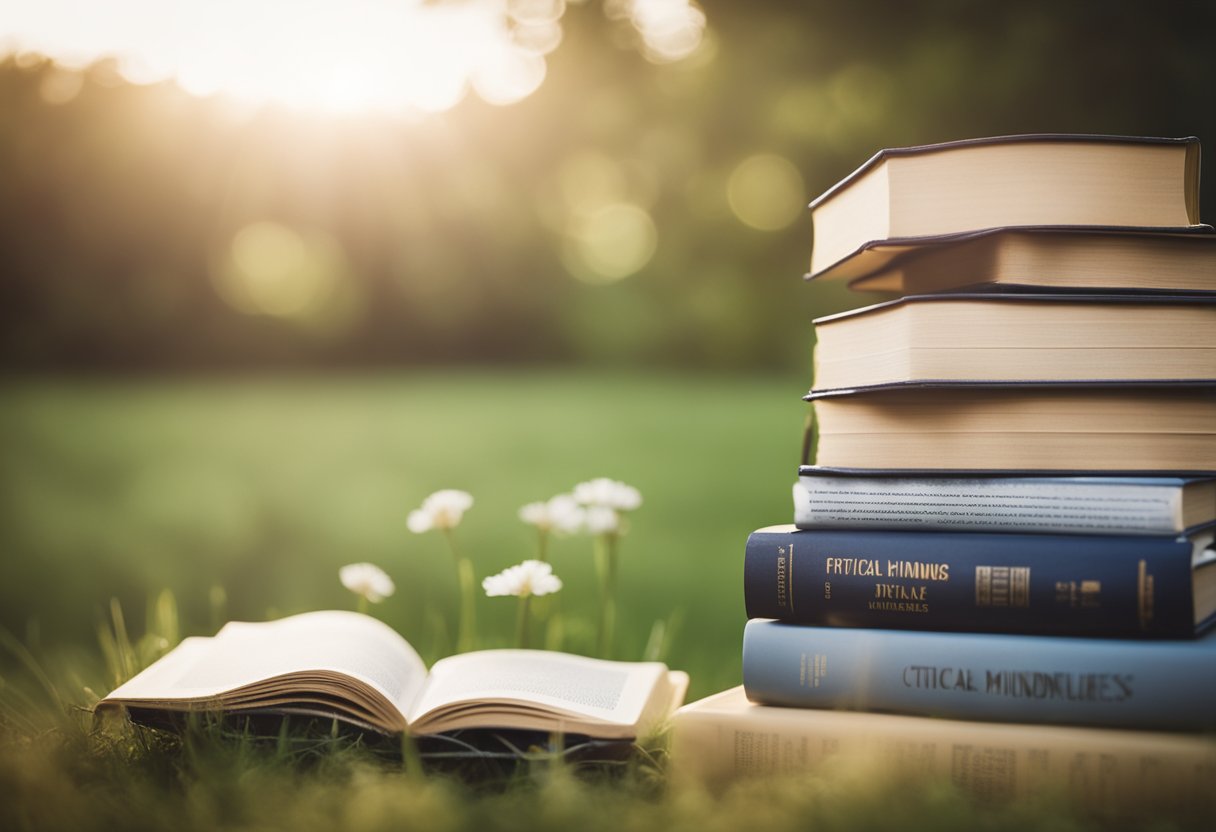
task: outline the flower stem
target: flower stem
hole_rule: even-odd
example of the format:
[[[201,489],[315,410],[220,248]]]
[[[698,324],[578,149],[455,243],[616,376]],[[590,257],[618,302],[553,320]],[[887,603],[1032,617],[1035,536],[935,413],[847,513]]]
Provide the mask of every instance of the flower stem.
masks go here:
[[[596,562],[601,581],[601,600],[598,653],[601,658],[611,658],[612,653],[616,615],[615,598],[617,575],[617,548],[618,536],[609,532],[596,538]]]
[[[542,562],[547,562],[548,544],[548,539],[549,535],[547,530],[543,529],[538,529],[538,540],[537,559]]]
[[[531,595],[524,595],[520,597],[517,622],[517,636],[516,643],[519,648],[524,649],[529,648],[529,604],[531,599]]]
[[[469,652],[474,648],[475,614],[474,608],[475,596],[475,580],[473,566],[470,560],[462,556],[457,547],[451,529],[445,529],[444,533],[456,564],[460,595],[459,625],[457,635],[457,652]]]
[[[364,614],[368,614],[370,609],[368,600],[365,596],[359,595],[357,601],[357,612]]]

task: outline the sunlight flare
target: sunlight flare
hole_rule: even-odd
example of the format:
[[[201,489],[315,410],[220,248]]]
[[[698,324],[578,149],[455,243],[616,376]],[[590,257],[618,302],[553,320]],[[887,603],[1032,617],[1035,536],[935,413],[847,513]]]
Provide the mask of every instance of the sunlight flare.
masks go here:
[[[471,87],[487,103],[509,105],[532,94],[545,79],[547,54],[560,44],[563,2],[513,2],[509,0],[477,0],[441,4],[379,0],[313,0],[299,3],[292,0],[196,0],[172,4],[151,0],[116,0],[104,4],[78,0],[44,0],[28,3],[0,0],[0,14],[6,21],[5,36],[0,37],[0,56],[40,53],[68,68],[81,69],[101,59],[112,58],[120,75],[132,85],[172,81],[196,96],[223,94],[242,100],[336,113],[422,113],[446,111],[461,101]],[[63,95],[66,88],[54,88],[50,96]]]

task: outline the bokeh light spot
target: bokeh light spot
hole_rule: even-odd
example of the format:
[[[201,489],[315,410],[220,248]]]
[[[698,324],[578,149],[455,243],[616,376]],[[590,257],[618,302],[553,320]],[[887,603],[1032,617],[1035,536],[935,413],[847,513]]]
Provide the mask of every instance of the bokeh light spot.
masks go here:
[[[217,290],[230,305],[242,312],[316,322],[323,321],[331,301],[335,298],[346,269],[343,253],[335,241],[323,234],[306,235],[279,223],[263,221],[244,226],[233,238],[226,257],[215,278]]]
[[[472,83],[479,96],[488,103],[501,106],[512,104],[523,99],[539,88],[546,75],[546,61],[540,54],[514,46],[506,46],[493,51],[493,55],[488,57],[472,79]]]
[[[59,67],[55,67],[44,74],[39,84],[39,95],[45,103],[53,105],[60,105],[68,103],[77,97],[83,88],[84,77],[83,73]]]
[[[631,23],[640,39],[643,53],[648,60],[657,63],[669,63],[684,59],[694,54],[702,42],[706,25],[705,13],[691,0],[606,0],[605,13],[612,19],[626,19]]]
[[[787,158],[774,154],[759,154],[746,158],[734,169],[727,183],[727,197],[732,210],[742,223],[759,230],[774,231],[787,227],[802,214],[806,203],[805,187],[800,172]]]
[[[507,0],[507,12],[515,22],[526,24],[533,24],[554,22],[560,19],[564,12],[566,5],[565,0]]]
[[[653,255],[657,247],[657,230],[651,217],[645,209],[633,203],[614,203],[576,219],[570,230],[565,260],[572,273],[579,279],[592,283],[609,283],[628,277],[643,268]]]

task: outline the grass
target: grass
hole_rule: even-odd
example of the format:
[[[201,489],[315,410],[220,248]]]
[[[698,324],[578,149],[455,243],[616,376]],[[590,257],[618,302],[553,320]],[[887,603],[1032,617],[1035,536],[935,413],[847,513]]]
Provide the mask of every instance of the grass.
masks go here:
[[[640,654],[655,621],[676,615],[684,632],[670,653],[673,664],[698,671],[694,695],[711,692],[738,679],[742,600],[739,582],[742,544],[751,528],[786,519],[803,415],[799,379],[585,376],[575,372],[486,373],[188,382],[38,383],[11,385],[0,394],[0,479],[5,495],[0,537],[0,623],[35,642],[91,644],[98,616],[114,596],[132,613],[164,587],[175,591],[189,633],[207,633],[224,618],[255,618],[353,604],[335,578],[341,563],[375,561],[395,579],[399,593],[376,611],[432,660],[453,649],[457,589],[449,556],[439,535],[413,536],[405,529],[405,517],[431,490],[462,487],[477,499],[457,534],[480,579],[532,554],[535,538],[515,516],[520,505],[556,494],[596,475],[618,478],[637,486],[645,497],[621,550],[619,641],[621,655]],[[560,602],[574,620],[594,607],[595,574],[589,538],[556,540],[550,558],[566,584]],[[477,610],[485,647],[510,636],[514,606],[509,600],[480,598]],[[569,645],[578,650],[593,634],[574,631]]]
[[[311,609],[354,606],[335,576],[340,564],[368,559],[388,570],[399,592],[374,610],[432,661],[453,649],[457,586],[442,538],[408,534],[404,516],[430,492],[446,486],[469,490],[477,501],[457,533],[480,578],[530,555],[535,541],[515,511],[594,476],[611,476],[638,486],[645,499],[621,548],[617,655],[637,659],[649,648],[692,675],[692,699],[738,683],[743,619],[739,564],[749,530],[786,519],[803,418],[800,379],[593,375],[573,371],[483,372],[353,377],[99,382],[44,380],[10,383],[0,391],[0,626],[0,829],[153,829],[650,829],[816,828],[1075,829],[1094,826],[1051,799],[1025,806],[978,807],[944,783],[901,783],[845,771],[745,782],[719,794],[668,781],[660,750],[622,766],[590,770],[546,764],[486,783],[412,770],[397,749],[372,746],[356,737],[293,732],[261,739],[219,725],[195,725],[178,737],[129,726],[96,726],[85,709],[93,700],[184,635],[208,634],[230,617],[256,619]],[[562,646],[588,652],[594,645],[595,574],[589,538],[556,540],[550,558],[566,586],[555,599],[566,625]],[[479,647],[506,645],[513,632],[514,601],[478,599]]]

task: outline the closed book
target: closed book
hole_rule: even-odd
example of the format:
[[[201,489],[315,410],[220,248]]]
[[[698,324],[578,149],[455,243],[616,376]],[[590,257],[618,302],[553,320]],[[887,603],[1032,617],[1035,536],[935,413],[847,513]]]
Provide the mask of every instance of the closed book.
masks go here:
[[[1216,296],[949,293],[913,296],[815,319],[814,388],[818,391],[923,382],[1035,382],[1057,383],[1206,381],[1216,379]]]
[[[1211,623],[1216,613],[1216,551],[1210,549],[1212,532],[1200,532],[1190,537],[1124,537],[1036,534],[846,530],[802,530],[788,525],[763,528],[749,535],[745,549],[744,590],[747,616],[829,626],[1141,637],[1189,637]]]
[[[1216,793],[1210,787],[1216,776],[1216,738],[1194,734],[1088,727],[1027,725],[767,706],[749,702],[741,685],[687,705],[672,717],[670,769],[672,777],[720,787],[743,778],[847,777],[852,772],[881,790],[884,781],[944,781],[975,798],[993,802],[1017,801],[1055,793],[1086,810],[1125,818],[1130,813],[1148,814],[1216,810]]]
[[[861,253],[874,241],[947,234],[1003,226],[1075,225],[1129,227],[1183,227],[1199,224],[1199,141],[1194,138],[1170,139],[1052,134],[986,138],[880,151],[860,168],[811,203],[814,242],[810,273],[827,274]]]
[[[877,241],[868,252],[858,257],[848,286],[858,291],[879,291],[907,295],[960,290],[1139,292],[1216,292],[1216,237],[1207,225],[1182,233],[1138,230],[1058,227],[997,228],[902,241]]]
[[[1216,386],[1206,383],[1178,384],[1026,384],[914,383],[807,395],[814,413],[814,462],[832,468],[910,470],[945,472],[1032,471],[1040,475],[1111,472],[1202,476],[1216,472]]]
[[[1216,478],[1085,476],[1044,477],[995,475],[963,477],[919,476],[883,471],[850,472],[803,466],[793,489],[794,524],[807,529],[931,530],[1119,535],[1177,535],[1216,523]]]
[[[1216,726],[1216,632],[1191,640],[1160,641],[861,629],[800,625],[767,620],[750,620],[744,629],[743,680],[748,698],[761,704],[814,708],[834,708],[1004,722],[1067,724],[1170,730],[1210,729]]]

